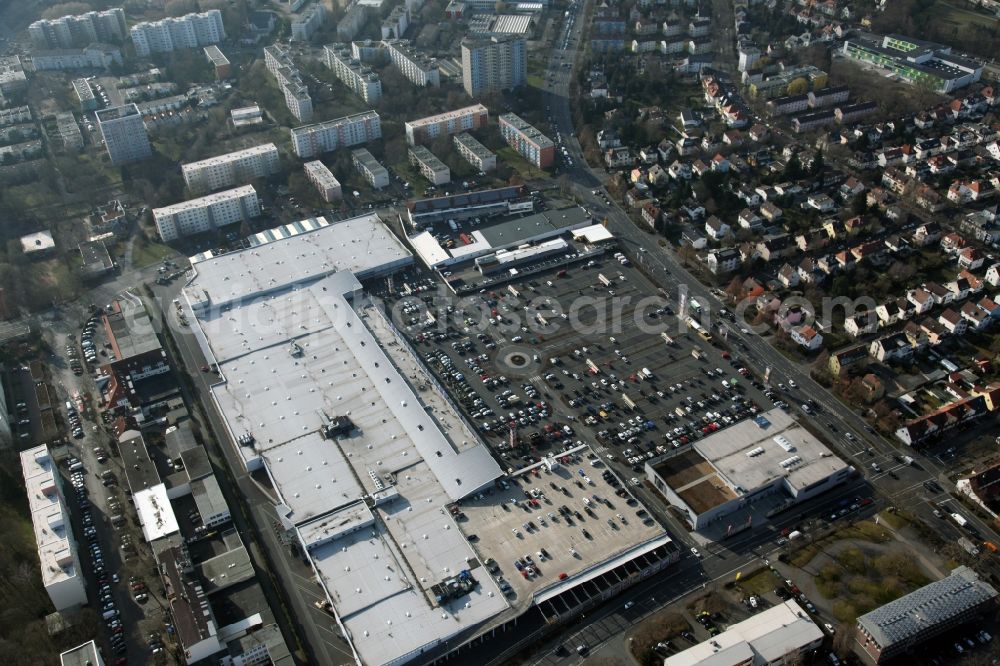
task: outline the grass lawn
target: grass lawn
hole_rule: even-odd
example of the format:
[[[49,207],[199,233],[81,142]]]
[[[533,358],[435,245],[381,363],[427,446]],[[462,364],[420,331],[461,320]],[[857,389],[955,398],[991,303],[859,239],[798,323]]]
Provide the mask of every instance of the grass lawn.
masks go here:
[[[877,543],[884,543],[892,539],[886,530],[870,521],[863,521],[853,525],[843,527],[832,534],[815,542],[803,545],[793,552],[789,559],[789,563],[797,567],[801,568],[808,564],[820,551],[837,541],[845,539],[855,539]]]
[[[525,179],[535,179],[548,178],[549,174],[542,170],[535,167],[522,157],[510,146],[505,146],[497,151],[497,155],[509,166]]]
[[[885,523],[894,529],[898,530],[910,524],[910,522],[908,518],[897,511],[891,512],[887,510],[880,512],[879,517],[880,521]]]
[[[834,600],[832,611],[837,620],[843,623],[853,623],[858,616],[876,607],[894,600],[927,583],[929,579],[903,548],[883,554],[872,554],[854,546],[841,551],[832,562],[824,566],[814,577],[817,588],[824,598]]]
[[[133,246],[132,259],[132,266],[138,268],[161,262],[165,258],[174,254],[174,250],[168,246],[159,242],[136,239]]]
[[[532,87],[539,88],[543,88],[545,81],[544,76],[536,74],[529,74],[527,77],[527,84]]]
[[[934,7],[935,21],[952,26],[960,32],[967,28],[978,25],[989,28],[995,28],[1000,27],[1000,21],[994,16],[962,7],[946,0],[938,0]]]
[[[773,573],[769,569],[765,568],[747,577],[743,577],[735,584],[742,592],[743,596],[758,595],[762,595],[768,593],[776,586],[778,582]]]

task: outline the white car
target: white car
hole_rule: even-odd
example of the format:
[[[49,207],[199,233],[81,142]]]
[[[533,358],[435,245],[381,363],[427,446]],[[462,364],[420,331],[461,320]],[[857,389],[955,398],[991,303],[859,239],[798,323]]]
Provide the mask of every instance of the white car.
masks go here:
[[[789,378],[788,382],[788,386],[793,389],[797,389],[797,385],[795,381]]]
[[[690,550],[692,554],[693,555],[697,558],[701,558],[701,557],[700,553],[696,547],[691,547]]]

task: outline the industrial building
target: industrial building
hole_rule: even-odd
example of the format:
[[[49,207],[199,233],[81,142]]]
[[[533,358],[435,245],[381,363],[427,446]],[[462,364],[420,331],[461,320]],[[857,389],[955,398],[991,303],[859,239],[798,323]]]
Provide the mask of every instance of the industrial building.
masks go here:
[[[185,183],[191,191],[201,193],[246,183],[251,180],[272,175],[280,171],[280,162],[277,148],[272,142],[182,165],[181,168]]]
[[[987,612],[995,612],[997,590],[979,578],[979,574],[965,566],[959,566],[944,579],[934,582],[859,617],[857,621],[855,651],[866,663],[877,664],[886,662],[900,655],[910,653],[920,644]]]
[[[324,201],[328,203],[341,198],[342,194],[342,190],[340,182],[336,179],[328,167],[318,160],[306,162],[303,166],[305,173],[310,182],[316,187]]]
[[[112,164],[117,165],[146,159],[152,155],[152,151],[143,117],[135,104],[128,104],[123,106],[101,109],[94,114]]]
[[[287,107],[294,117],[301,122],[308,122],[312,119],[313,109],[311,98],[289,53],[277,45],[271,45],[264,48],[265,62],[267,69],[275,78],[284,96]]]
[[[887,35],[881,38],[869,33],[845,40],[842,51],[845,56],[875,65],[911,83],[929,86],[941,93],[948,93],[981,79],[983,63],[952,54],[950,46],[914,39],[900,35]]]
[[[412,257],[375,214],[331,224],[309,220],[248,249],[194,260],[194,276],[181,295],[204,354],[219,367],[220,380],[212,388],[212,396],[235,450],[249,469],[269,481],[282,525],[301,548],[357,663],[397,664],[444,655],[489,630],[504,635],[527,612],[538,622],[564,622],[676,560],[680,551],[656,523],[631,522],[619,531],[595,525],[595,543],[580,543],[577,557],[551,546],[561,577],[516,582],[524,592],[515,606],[482,567],[469,567],[496,552],[498,559],[526,546],[511,535],[511,526],[525,519],[498,510],[498,503],[523,492],[521,487],[500,491],[503,470],[395,332],[392,323],[362,289],[360,280],[389,275],[413,263]],[[570,482],[587,446],[521,471],[523,486],[538,476]],[[553,537],[567,545],[579,532],[553,528]],[[219,308],[225,308],[234,327],[212,325]],[[456,521],[450,508],[461,506],[467,522]],[[472,530],[481,536],[482,547],[470,543]],[[497,516],[510,523],[497,530]],[[611,495],[609,486],[595,488]]]
[[[69,650],[65,651],[60,654],[60,666],[104,666],[105,663],[97,646],[93,639],[87,642]]]
[[[221,11],[216,8],[202,13],[192,13],[179,17],[168,17],[157,21],[137,23],[131,27],[130,34],[138,57],[147,57],[153,53],[169,52],[181,49],[201,47],[222,42],[226,37]]]
[[[261,211],[256,191],[251,185],[245,185],[236,188],[185,201],[152,211],[159,235],[164,242],[170,242],[179,238],[216,229],[229,224],[233,224],[259,216]]]
[[[794,600],[787,600],[760,612],[741,622],[732,625],[717,635],[665,659],[664,666],[727,666],[750,665],[759,666],[783,664],[799,655],[805,655],[822,645],[825,635],[804,609]]]
[[[527,77],[526,39],[519,35],[499,35],[485,38],[465,38],[461,44],[463,86],[467,94],[473,97],[496,93],[505,90],[512,90],[526,83]]]
[[[421,175],[434,185],[442,185],[451,182],[450,169],[428,149],[421,145],[408,148],[408,155],[410,164],[419,168]]]
[[[408,143],[412,146],[432,141],[438,137],[447,136],[484,127],[488,124],[489,114],[488,109],[480,103],[471,106],[406,122],[405,131]]]
[[[692,446],[675,450],[644,463],[647,477],[675,510],[696,530],[702,531],[721,521],[728,523],[724,533],[739,524],[749,524],[752,515],[812,498],[846,481],[852,473],[852,467],[836,456],[819,440],[781,409],[773,409],[694,441]]]
[[[333,151],[339,148],[359,145],[381,138],[381,128],[380,117],[376,111],[367,111],[356,114],[315,124],[298,127],[291,130],[291,139],[294,152],[300,158],[307,159],[323,153]]]
[[[523,157],[538,168],[548,168],[554,164],[555,156],[555,144],[538,130],[513,113],[508,113],[499,117],[499,122],[501,134],[506,142],[511,146]]]
[[[496,169],[496,155],[484,146],[469,133],[464,132],[454,136],[453,141],[456,148],[461,156],[475,168],[482,172],[488,172]]]
[[[87,603],[86,585],[80,563],[77,543],[73,534],[56,464],[47,447],[43,445],[20,452],[21,466],[39,559],[41,579],[45,590],[57,611],[69,610]]]
[[[367,149],[362,148],[351,151],[352,163],[365,180],[375,189],[381,189],[388,186],[390,182],[388,171]]]
[[[372,105],[378,102],[382,94],[381,80],[378,75],[369,67],[353,56],[351,48],[348,44],[332,44],[324,47],[324,60],[326,65],[345,86],[367,103]]]

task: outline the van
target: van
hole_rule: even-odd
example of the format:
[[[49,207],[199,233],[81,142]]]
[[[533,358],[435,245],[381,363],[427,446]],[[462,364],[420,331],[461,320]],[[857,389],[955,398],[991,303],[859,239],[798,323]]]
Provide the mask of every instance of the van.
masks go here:
[[[109,620],[118,616],[120,612],[116,609],[108,610],[104,612],[102,616],[104,620]]]

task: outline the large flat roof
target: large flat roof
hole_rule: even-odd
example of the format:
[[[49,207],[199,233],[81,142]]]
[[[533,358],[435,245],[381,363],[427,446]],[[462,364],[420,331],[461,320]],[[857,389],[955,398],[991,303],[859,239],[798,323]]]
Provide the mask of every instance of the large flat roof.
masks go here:
[[[55,464],[46,446],[43,445],[20,452],[21,464],[40,564],[42,581],[46,587],[81,576],[81,571],[67,511],[57,487]]]
[[[179,528],[177,520],[167,495],[166,485],[162,484],[133,493],[133,498],[138,516],[142,524],[142,528],[145,539],[149,542],[177,533]]]
[[[480,226],[477,230],[481,232],[485,240],[495,249],[521,243],[545,234],[555,234],[564,230],[568,231],[591,223],[590,215],[580,206],[572,206],[563,209],[551,210]]]
[[[322,217],[304,221],[310,228],[294,235],[272,233],[277,237],[269,241],[267,232],[258,235],[255,248],[202,259],[195,264],[196,275],[184,290],[189,302],[218,306],[284,288],[292,284],[307,282],[338,271],[348,271],[362,279],[393,266],[402,266],[412,262],[412,255],[389,231],[376,214],[370,214],[330,224]]]
[[[795,600],[789,600],[778,604],[730,627],[710,640],[698,644],[668,658],[664,662],[664,666],[729,666],[736,663],[741,663],[755,654],[760,656],[760,663],[777,663],[787,654],[822,641],[825,635]]]
[[[140,297],[130,292],[126,291],[112,303],[112,311],[103,316],[106,331],[116,360],[124,360],[151,351],[161,349],[161,345]]]
[[[97,666],[104,663],[97,649],[96,642],[93,640],[66,651],[60,654],[60,666]]]
[[[997,590],[979,578],[977,573],[965,566],[959,566],[946,578],[929,584],[858,618],[858,624],[883,649],[893,644],[924,633],[930,628],[944,623],[972,608],[997,597]]]
[[[714,466],[717,471],[734,487],[740,486],[748,491],[762,486],[783,475],[791,488],[802,489],[826,478],[845,467],[846,463],[830,451],[827,446],[803,427],[788,413],[779,409],[773,409],[755,418],[748,419],[695,442],[694,449]],[[798,461],[786,468],[780,463],[796,456]]]

